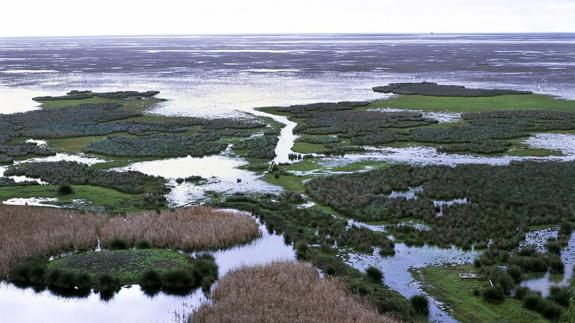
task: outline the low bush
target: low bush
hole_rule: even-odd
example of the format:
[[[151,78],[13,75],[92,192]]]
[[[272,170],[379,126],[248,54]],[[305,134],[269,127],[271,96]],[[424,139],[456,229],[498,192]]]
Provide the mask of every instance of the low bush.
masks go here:
[[[522,272],[521,268],[519,266],[515,265],[510,265],[509,267],[508,265],[507,271],[508,275],[513,279],[516,284],[520,283],[521,282]]]
[[[537,309],[537,311],[543,315],[546,318],[550,320],[554,321],[558,320],[561,316],[564,310],[561,306],[551,301],[543,300],[542,300],[539,305]]]
[[[65,184],[59,186],[57,191],[58,195],[64,196],[69,195],[74,193],[74,191],[72,187],[69,185]]]
[[[427,297],[423,295],[415,295],[410,298],[410,302],[413,308],[417,314],[427,316],[429,315],[429,303]]]
[[[572,290],[568,287],[564,287],[552,286],[550,289],[549,297],[548,295],[547,299],[552,301],[564,307],[568,307],[569,305],[570,299],[572,298],[573,294]]]
[[[383,274],[380,269],[377,268],[373,266],[369,266],[366,270],[366,274],[367,276],[372,282],[377,283],[382,283],[383,275]]]
[[[482,290],[482,296],[483,300],[489,303],[498,304],[504,301],[504,292],[502,288],[497,286],[494,287],[488,287]]]
[[[109,244],[109,248],[113,250],[127,249],[128,248],[128,244],[124,240],[117,238],[115,238],[111,240]]]
[[[532,310],[536,310],[539,306],[542,300],[540,296],[536,294],[527,294],[523,299],[523,306],[528,309]]]
[[[179,290],[190,289],[196,287],[199,283],[191,273],[190,271],[184,270],[176,270],[172,271],[168,271],[162,274],[161,277],[162,286],[167,289],[172,290]]]
[[[152,269],[145,271],[141,276],[138,283],[141,287],[148,288],[157,288],[161,287],[162,283],[162,282],[160,274],[156,271]]]
[[[517,286],[515,290],[514,298],[518,300],[522,300],[531,292],[529,288],[524,286]]]
[[[148,249],[152,248],[152,244],[147,240],[142,240],[136,243],[136,248],[141,249]]]

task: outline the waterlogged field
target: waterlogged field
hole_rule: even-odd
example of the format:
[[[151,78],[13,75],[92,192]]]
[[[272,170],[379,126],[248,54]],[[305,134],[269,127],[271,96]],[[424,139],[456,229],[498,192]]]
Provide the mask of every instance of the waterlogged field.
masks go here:
[[[230,315],[275,320],[302,316],[342,322],[348,314],[362,322],[423,321],[555,321],[566,315],[573,292],[568,287],[573,265],[571,188],[575,182],[575,105],[573,101],[522,91],[473,89],[429,83],[406,83],[374,88],[378,92],[394,93],[386,100],[325,103],[261,108],[241,117],[208,118],[149,114],[165,102],[157,92],[102,92],[74,91],[62,96],[36,98],[41,107],[24,113],[0,115],[0,161],[0,199],[4,204],[48,206],[52,207],[1,206],[3,250],[1,299],[22,299],[14,308],[24,308],[27,302],[50,303],[56,310],[52,321],[71,321],[53,295],[76,296],[79,308],[118,311],[117,306],[94,302],[95,295],[103,301],[113,298],[121,305],[130,296],[143,306],[166,304],[177,321],[217,321]],[[556,232],[541,239],[532,238],[541,229]],[[145,320],[165,320],[168,316],[162,311]],[[29,296],[18,287],[34,288],[39,294]],[[118,315],[119,321],[135,320],[134,315]],[[198,204],[228,209],[188,208]],[[296,259],[309,264],[270,262]],[[249,211],[259,222],[247,215],[234,210]],[[9,318],[23,317],[12,309]],[[264,267],[240,268],[251,264]],[[460,277],[472,273],[470,280]]]

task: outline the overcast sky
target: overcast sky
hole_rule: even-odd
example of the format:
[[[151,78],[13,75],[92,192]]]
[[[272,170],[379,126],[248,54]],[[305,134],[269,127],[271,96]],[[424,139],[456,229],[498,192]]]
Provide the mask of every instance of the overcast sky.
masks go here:
[[[346,33],[367,32],[371,33],[454,32],[575,32],[575,0],[325,0],[170,0],[107,0],[89,1],[67,0],[4,0],[0,5],[0,36],[116,35],[164,34],[256,33]]]

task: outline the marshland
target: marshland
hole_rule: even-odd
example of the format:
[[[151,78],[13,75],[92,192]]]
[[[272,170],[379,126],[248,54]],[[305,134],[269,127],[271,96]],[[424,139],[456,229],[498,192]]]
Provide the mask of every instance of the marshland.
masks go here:
[[[552,72],[537,66],[523,72],[535,76],[533,83],[503,77],[483,64],[474,66],[484,78],[474,79],[458,60],[432,65],[427,49],[440,45],[439,52],[453,48],[431,38],[414,45],[392,36],[345,36],[348,59],[355,60],[355,78],[338,69],[338,63],[326,63],[333,74],[311,76],[314,65],[336,54],[326,46],[323,59],[297,53],[310,48],[269,35],[248,46],[271,46],[268,42],[284,42],[303,63],[271,47],[248,58],[229,52],[202,56],[214,65],[212,78],[203,78],[194,70],[175,70],[177,61],[192,55],[163,40],[167,57],[144,72],[130,61],[98,61],[97,71],[83,70],[88,83],[79,82],[66,67],[55,73],[30,73],[31,89],[23,107],[3,110],[2,96],[11,96],[21,80],[13,73],[1,73],[11,64],[0,60],[0,80],[14,85],[0,90],[0,319],[10,322],[43,320],[49,322],[236,322],[259,321],[292,322],[479,322],[569,321],[573,314],[573,270],[575,255],[573,188],[575,181],[575,96],[568,70]],[[542,47],[530,38],[508,35],[488,39],[512,52],[502,54],[479,42],[466,45],[486,60],[516,61],[518,46]],[[376,61],[350,46],[347,41],[375,53],[390,52],[391,77],[379,75]],[[138,51],[135,60],[149,61],[158,54],[151,39],[133,40]],[[261,81],[261,59],[282,62],[295,69],[270,73],[268,81]],[[74,68],[82,70],[82,53],[47,44],[45,51],[68,55]],[[403,72],[405,54],[428,58],[417,72]],[[558,59],[573,52],[568,38],[551,39]],[[204,46],[245,46],[232,36],[211,43],[206,37]],[[300,36],[303,42],[337,44],[337,38]],[[303,82],[307,91],[276,91],[280,83],[301,87]],[[172,71],[159,83],[153,83],[154,71]],[[106,38],[89,46],[104,51],[100,46],[118,46]],[[0,43],[0,55],[23,55]],[[50,69],[50,59],[35,58],[29,62]],[[458,71],[452,81],[437,76],[448,71]],[[551,79],[549,88],[538,86],[538,79]],[[202,87],[202,93],[187,90],[183,84]],[[193,39],[178,44],[197,50]],[[111,63],[123,66],[123,72],[111,72]],[[27,41],[14,39],[9,42],[19,47]],[[278,95],[262,95],[261,87]],[[533,56],[534,64],[546,57]],[[121,53],[133,50],[120,45]],[[222,65],[235,59],[238,65]],[[134,84],[129,90],[118,84]]]

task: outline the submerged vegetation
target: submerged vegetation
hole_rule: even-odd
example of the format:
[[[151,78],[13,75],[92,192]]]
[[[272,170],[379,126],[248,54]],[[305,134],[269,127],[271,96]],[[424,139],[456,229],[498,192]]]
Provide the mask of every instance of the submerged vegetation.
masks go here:
[[[345,287],[336,279],[329,277],[322,279],[314,268],[302,263],[278,262],[263,266],[238,269],[229,273],[221,279],[212,294],[213,303],[201,306],[190,317],[189,322],[220,322],[227,321],[242,322],[247,321],[270,322],[397,322],[392,317],[378,315],[374,308],[362,303],[357,297],[345,293]]]

